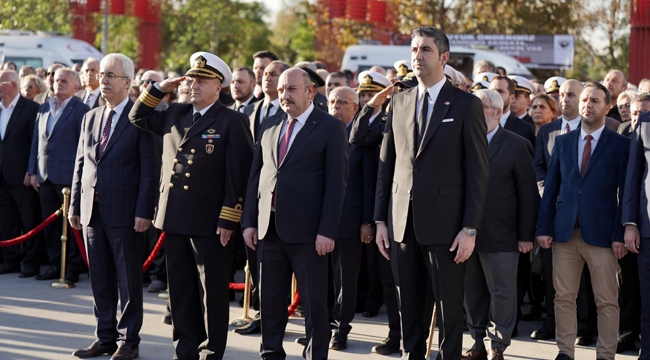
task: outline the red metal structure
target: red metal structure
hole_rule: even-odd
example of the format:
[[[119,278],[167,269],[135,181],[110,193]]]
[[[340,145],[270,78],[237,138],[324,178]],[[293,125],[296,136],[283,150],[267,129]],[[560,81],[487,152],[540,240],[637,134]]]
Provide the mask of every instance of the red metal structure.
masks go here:
[[[159,60],[161,25],[161,14],[160,1],[154,0],[110,0],[109,14],[114,15],[136,16],[139,20],[138,29],[138,34],[140,46],[137,61],[136,68],[145,68],[154,69],[158,68]],[[73,37],[94,44],[97,32],[95,20],[96,15],[101,13],[103,8],[102,3],[106,6],[109,0],[87,0],[83,3],[77,0],[72,0],[71,5],[73,13]]]
[[[637,84],[642,78],[650,78],[650,0],[631,0],[631,16],[630,20],[631,28],[629,50],[630,48],[629,59],[629,68],[628,73],[630,82]]]

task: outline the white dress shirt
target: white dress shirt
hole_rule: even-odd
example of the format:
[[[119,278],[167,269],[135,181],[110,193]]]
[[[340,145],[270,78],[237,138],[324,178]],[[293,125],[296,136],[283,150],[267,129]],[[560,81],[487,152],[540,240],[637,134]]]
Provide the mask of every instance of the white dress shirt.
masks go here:
[[[102,122],[100,131],[100,135],[103,130],[106,123],[108,116],[111,110],[116,111],[112,118],[111,128],[110,131],[109,136],[107,140],[108,141],[113,133],[117,123],[125,107],[129,100],[128,95],[123,101],[114,108],[112,108],[107,102],[102,118]]]
[[[502,115],[499,122],[501,127],[505,127],[507,120],[510,115],[511,112],[509,111],[503,114]]]
[[[264,117],[266,113],[266,109],[271,103],[273,106],[269,111],[268,115],[269,117],[276,114],[280,106],[279,97],[274,100],[269,102],[265,96],[264,100],[265,99],[260,112],[258,120],[258,121],[260,125],[264,119]]]
[[[586,139],[585,139],[588,134],[582,129],[579,131],[581,132],[579,141],[578,146],[578,162],[579,170],[582,171],[581,167],[582,163],[582,159],[584,151],[584,147],[586,143]],[[590,155],[592,154],[596,147],[599,139],[603,131],[605,126],[603,125],[602,127],[592,133],[591,136],[593,137],[591,140],[591,151]]]
[[[570,131],[576,130],[579,125],[582,118],[579,115],[576,119],[569,120],[565,119],[562,115],[561,134],[562,132],[563,134],[567,124],[569,125]]]
[[[97,87],[96,89],[91,92],[87,92],[85,100],[84,98],[84,103],[90,107],[92,108],[95,103],[100,95],[100,87]]]
[[[6,129],[8,125],[9,120],[13,112],[20,97],[20,93],[18,93],[14,99],[10,102],[9,106],[5,107],[4,102],[0,100],[0,139],[4,139]]]
[[[290,148],[297,134],[301,129],[304,125],[314,109],[313,101],[307,110],[300,115],[295,119],[297,120],[294,124],[293,130],[290,138],[288,147],[287,152]],[[287,114],[286,119],[283,124],[281,132],[278,143],[280,142],[287,130],[288,124],[288,119],[291,118],[289,114]]]
[[[418,84],[418,89],[416,110],[417,118],[419,118],[419,115],[422,108],[422,103],[424,99],[424,92],[428,91],[429,95],[428,104],[428,117],[430,118],[436,101],[440,91],[447,80],[446,77],[443,76],[442,80],[441,80],[430,88],[427,91],[422,84]],[[427,128],[429,122],[427,120]]]
[[[487,134],[487,139],[488,145],[489,145],[492,139],[496,133],[500,126],[501,125],[497,126],[494,129],[488,133]]]

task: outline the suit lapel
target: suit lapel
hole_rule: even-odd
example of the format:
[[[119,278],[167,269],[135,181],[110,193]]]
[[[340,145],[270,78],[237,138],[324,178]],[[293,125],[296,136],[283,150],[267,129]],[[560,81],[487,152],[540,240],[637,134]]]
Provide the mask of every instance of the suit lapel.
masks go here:
[[[180,144],[184,144],[187,140],[191,138],[195,135],[199,133],[210,125],[215,122],[217,115],[224,105],[221,102],[217,101],[212,106],[202,117],[188,129],[187,129],[183,139]]]
[[[323,111],[319,109],[315,103],[314,108],[312,112],[300,130],[296,135],[288,150],[288,151],[284,158],[282,163],[286,162],[289,157],[294,153],[295,153],[302,142],[316,126],[320,120],[320,112]]]
[[[417,87],[409,89],[403,98],[403,104],[402,108],[405,112],[405,118],[407,121],[403,122],[403,126],[405,126],[405,132],[407,140],[407,144],[409,144],[410,153],[415,155],[415,147],[416,139],[415,134],[417,123],[416,115],[417,93]],[[393,126],[396,126],[395,121],[393,121]]]
[[[500,143],[502,139],[503,133],[505,130],[498,126],[497,130],[493,137],[488,146],[488,153],[489,159],[493,159],[492,158],[498,151],[500,147]]]
[[[574,164],[572,168],[574,169],[577,177],[580,178],[580,165],[578,158],[578,147],[580,135],[580,131],[579,130],[574,133],[570,132],[564,136],[569,136],[568,144],[570,148],[570,152],[572,160],[570,161]]]
[[[603,151],[603,148],[606,147],[609,139],[610,134],[609,128],[605,127],[597,143],[596,147],[592,153],[583,177],[586,176],[595,161]]]
[[[442,121],[448,112],[450,107],[454,100],[453,91],[453,86],[446,80],[438,96],[436,101],[426,129],[425,130],[425,135],[418,150],[418,156],[428,143],[442,122]]]
[[[271,151],[271,156],[273,160],[275,167],[279,169],[279,165],[277,162],[278,148],[281,132],[283,125],[286,116],[283,115],[279,116],[274,116],[264,121],[270,121],[272,120],[276,122],[266,130],[265,133],[269,133],[269,139],[272,143],[270,147]]]
[[[133,104],[133,102],[129,99],[127,103],[122,112],[116,125],[103,152],[102,159],[105,155],[112,147],[117,141],[117,139],[130,122],[128,118],[129,113]]]
[[[260,125],[259,120],[260,116],[260,112],[262,108],[263,101],[258,101],[254,103],[253,117],[250,120],[250,127],[251,133],[254,139],[259,137]]]
[[[3,140],[8,137],[11,129],[17,121],[23,110],[22,110],[24,106],[24,101],[22,95],[20,95],[15,107],[13,110],[6,127],[4,136]]]
[[[56,130],[60,127],[59,125],[67,120],[67,119],[71,114],[72,113],[74,108],[77,104],[74,100],[75,99],[71,99],[69,103],[68,103],[57,121],[52,129],[52,130],[48,136],[48,140]],[[52,113],[51,109],[49,110],[50,114]]]

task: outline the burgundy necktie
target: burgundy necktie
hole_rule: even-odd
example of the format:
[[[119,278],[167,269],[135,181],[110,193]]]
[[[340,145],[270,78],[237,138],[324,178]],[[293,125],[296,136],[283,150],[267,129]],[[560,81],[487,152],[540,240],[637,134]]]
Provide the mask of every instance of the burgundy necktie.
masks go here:
[[[288,125],[284,135],[280,141],[278,148],[278,166],[281,164],[286,155],[296,120],[297,119],[291,118],[288,121]],[[276,200],[277,184],[274,190],[272,201],[272,206],[274,210],[276,207]]]
[[[566,134],[570,132],[570,127],[568,123],[567,123],[563,132],[563,134]]]
[[[112,110],[111,109],[108,116],[105,124],[102,131],[101,135],[100,142],[97,152],[97,159],[101,158],[105,149],[109,138],[112,125],[112,118],[116,111]]]
[[[585,139],[586,141],[585,145],[584,146],[582,157],[582,161],[581,166],[580,175],[582,178],[584,174],[587,166],[589,162],[591,154],[591,140],[594,138],[590,135],[586,135]]]

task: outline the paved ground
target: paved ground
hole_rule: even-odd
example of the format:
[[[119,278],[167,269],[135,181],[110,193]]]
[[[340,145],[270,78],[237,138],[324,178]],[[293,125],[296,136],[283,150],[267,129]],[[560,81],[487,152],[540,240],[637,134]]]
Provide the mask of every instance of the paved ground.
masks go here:
[[[49,283],[32,279],[19,279],[16,274],[0,275],[0,359],[5,360],[41,359],[45,360],[66,359],[76,359],[70,355],[75,349],[89,345],[94,339],[94,318],[92,314],[92,300],[88,277],[83,276],[75,289],[51,289]],[[144,360],[171,359],[173,354],[171,338],[171,327],[161,323],[165,302],[145,292],[144,301],[144,324],[141,333],[140,358]],[[330,351],[329,359],[379,359],[391,358],[369,353],[372,346],[382,341],[387,334],[386,316],[383,308],[378,317],[365,319],[359,315],[354,321],[348,349],[344,352]],[[554,342],[531,340],[528,335],[539,326],[540,322],[521,322],[519,331],[521,335],[515,339],[506,353],[506,359],[554,359],[558,351]],[[259,359],[259,336],[241,336],[230,332],[225,359]],[[302,347],[293,341],[304,333],[304,321],[299,318],[291,318],[285,338],[285,349],[289,359],[300,359]],[[596,359],[594,347],[578,347],[575,359]],[[242,310],[236,302],[231,302],[231,319],[241,315]],[[616,357],[620,360],[630,360],[638,358],[633,351]],[[470,337],[466,332],[464,342],[466,347],[472,343]]]

